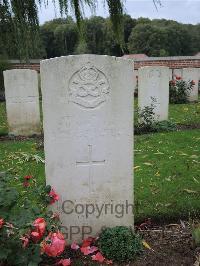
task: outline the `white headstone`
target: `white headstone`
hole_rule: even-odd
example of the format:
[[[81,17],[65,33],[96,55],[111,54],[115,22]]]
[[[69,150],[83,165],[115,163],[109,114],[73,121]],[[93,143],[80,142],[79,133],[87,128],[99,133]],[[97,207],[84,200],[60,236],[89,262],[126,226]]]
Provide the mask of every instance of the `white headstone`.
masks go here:
[[[169,96],[169,69],[168,67],[156,66],[147,66],[139,69],[139,77],[138,100],[138,105],[140,109],[144,109],[144,107],[149,106],[153,103],[155,107],[153,111],[154,111],[155,115],[154,119],[158,121],[167,120],[168,118]]]
[[[4,77],[5,91],[6,103],[7,117],[9,129],[9,134],[14,135],[18,135],[27,136],[36,135],[41,133],[40,124],[39,94],[38,91],[38,75],[36,71],[27,69],[16,69],[4,71]]]
[[[195,85],[194,85],[192,90],[190,91],[189,100],[189,101],[193,102],[191,101],[197,101],[198,99],[198,87],[199,73],[199,69],[197,68],[184,68],[183,71],[183,80],[188,81],[192,81],[192,79],[195,83]]]
[[[68,233],[67,238],[80,241],[84,236],[83,231],[87,228],[88,234],[93,235],[100,232],[102,226],[112,227],[118,225],[133,226],[133,215],[128,204],[133,204],[133,65],[131,61],[124,59],[106,56],[88,55],[55,58],[41,62],[41,75],[43,102],[46,173],[47,183],[51,185],[61,197],[56,209],[61,212],[61,220]],[[120,212],[120,206],[125,210],[121,218],[117,218],[116,212]],[[87,214],[87,207],[92,214]]]
[[[183,69],[173,69],[173,79],[176,79],[176,77],[181,77],[182,79],[183,73]]]

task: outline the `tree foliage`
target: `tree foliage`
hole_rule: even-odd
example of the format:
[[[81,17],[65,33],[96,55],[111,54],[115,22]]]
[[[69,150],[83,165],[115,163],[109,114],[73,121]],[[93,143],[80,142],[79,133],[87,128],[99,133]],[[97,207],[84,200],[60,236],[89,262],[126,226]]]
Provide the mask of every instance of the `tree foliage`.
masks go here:
[[[52,0],[55,4],[59,4],[61,14],[68,14],[68,9],[73,8],[72,18],[68,15],[39,25],[38,16],[38,9],[40,5],[47,4],[48,0],[0,0],[0,55],[13,59],[47,58],[64,55],[83,53],[104,54],[119,56],[130,53],[144,53],[150,56],[192,55],[196,53],[200,50],[200,25],[182,24],[172,20],[141,18],[135,19],[130,16],[123,13],[123,0],[105,0],[111,15],[110,18],[103,18],[98,16],[94,16],[84,19],[84,13],[83,8],[85,4],[94,10],[97,0]],[[155,0],[154,3],[159,3],[159,0]]]
[[[14,31],[15,38],[19,51],[19,57],[27,59],[34,56],[34,52],[37,52],[40,47],[40,43],[38,40],[39,37],[38,32],[39,23],[38,14],[38,7],[41,7],[44,3],[44,5],[48,5],[48,0],[0,0],[0,9],[4,11],[12,21],[12,27]],[[83,12],[84,14],[83,8],[85,4],[91,8],[95,9],[97,1],[95,0],[52,0],[55,5],[58,4],[59,6],[61,15],[66,14],[67,16],[69,8],[72,10],[77,22],[79,33],[83,34],[82,28]],[[111,19],[114,32],[117,40],[122,44],[121,25],[121,20],[123,12],[123,5],[122,0],[104,0],[107,4]]]
[[[128,47],[130,53],[144,53],[150,56],[171,56],[190,55],[195,52],[196,49],[192,48],[193,45],[190,40],[191,38],[191,32],[187,29],[187,25],[181,24],[177,22],[168,20],[157,20],[147,21],[139,19],[139,23],[133,28],[131,34],[129,38]]]

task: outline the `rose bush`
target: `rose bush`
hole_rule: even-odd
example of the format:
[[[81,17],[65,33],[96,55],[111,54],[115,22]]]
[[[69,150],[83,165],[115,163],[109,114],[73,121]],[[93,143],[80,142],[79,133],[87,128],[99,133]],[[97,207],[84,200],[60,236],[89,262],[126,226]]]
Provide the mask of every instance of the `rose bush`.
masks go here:
[[[189,100],[189,96],[190,92],[195,84],[196,83],[192,80],[188,82],[184,81],[180,76],[175,76],[175,79],[171,80],[169,84],[169,102],[174,104],[178,104],[187,103]]]
[[[55,191],[49,186],[38,185],[36,179],[31,176],[27,176],[20,178],[13,177],[5,173],[0,174],[0,262],[10,265],[37,265],[42,261],[41,252],[42,248],[40,243],[50,234],[58,234],[60,228],[60,224],[56,214],[54,214],[47,208],[49,204],[53,204],[59,198]],[[51,246],[51,250],[56,248],[54,239]]]

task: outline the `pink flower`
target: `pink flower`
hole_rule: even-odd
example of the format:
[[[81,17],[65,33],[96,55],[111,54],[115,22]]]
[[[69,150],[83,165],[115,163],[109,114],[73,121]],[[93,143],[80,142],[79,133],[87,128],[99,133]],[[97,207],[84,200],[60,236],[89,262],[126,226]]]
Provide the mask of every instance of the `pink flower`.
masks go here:
[[[55,202],[59,200],[59,195],[57,194],[56,193],[52,188],[49,194],[49,195],[51,199],[50,204],[54,204]]]
[[[89,246],[87,247],[81,247],[81,251],[84,255],[88,255],[93,253],[97,251],[98,249],[98,248],[94,246],[90,247]]]
[[[92,260],[97,261],[101,263],[104,262],[105,258],[106,257],[102,257],[104,256],[99,252],[97,254],[92,256]]]
[[[193,79],[191,82],[192,85],[195,85],[195,81]]]
[[[76,244],[76,242],[73,242],[71,245],[71,249],[74,250],[78,250],[80,248],[79,245]]]
[[[51,257],[56,257],[60,255],[64,252],[66,244],[66,240],[65,242],[64,237],[59,231],[55,233],[50,232],[48,236],[42,243],[42,252]]]
[[[70,266],[71,264],[71,259],[70,258],[68,259],[61,259],[56,265],[66,266]]]
[[[24,178],[25,180],[29,180],[33,178],[31,175],[26,175],[28,176],[24,176]]]
[[[4,223],[4,219],[2,217],[0,220],[0,229],[3,227]]]

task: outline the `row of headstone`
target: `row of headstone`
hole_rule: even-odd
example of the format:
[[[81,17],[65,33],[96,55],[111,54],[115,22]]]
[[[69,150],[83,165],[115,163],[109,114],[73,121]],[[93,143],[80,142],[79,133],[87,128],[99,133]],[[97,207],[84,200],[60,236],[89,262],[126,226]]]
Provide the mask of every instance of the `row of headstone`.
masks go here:
[[[172,75],[172,71],[168,67],[160,66],[157,67],[153,66],[147,66],[139,69],[138,74],[138,105],[141,110],[148,106],[154,107],[153,111],[154,113],[154,119],[158,121],[168,120],[169,96],[169,76],[170,80],[176,76],[180,76],[183,80],[187,81],[191,81],[193,80],[195,84],[190,92],[189,97],[189,102],[198,101],[198,85],[200,77],[200,69],[196,68],[187,68],[183,69],[178,72],[174,71],[173,76]]]
[[[24,70],[10,70],[4,72],[4,78],[7,114],[9,129],[9,133],[12,135],[22,135],[27,136],[41,134],[40,119],[39,97],[38,88],[38,76],[36,71],[26,69]],[[188,68],[176,70],[173,71],[167,67],[146,66],[139,69],[139,71],[134,71],[134,79],[135,83],[138,82],[138,98],[139,106],[142,110],[145,106],[149,106],[153,103],[154,107],[155,117],[156,120],[168,120],[169,90],[169,80],[176,76],[180,76],[185,80],[194,80],[195,84],[192,91],[190,93],[189,100],[194,101],[198,100],[198,82],[200,78],[200,70],[197,68]],[[78,100],[84,100],[84,96]],[[84,90],[82,92],[84,95]]]

